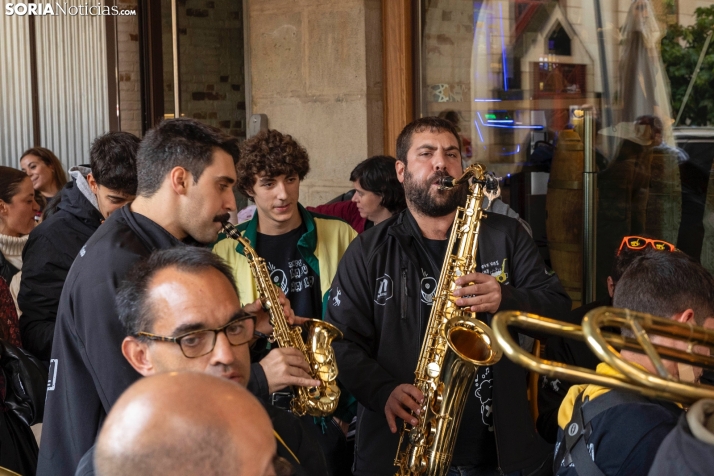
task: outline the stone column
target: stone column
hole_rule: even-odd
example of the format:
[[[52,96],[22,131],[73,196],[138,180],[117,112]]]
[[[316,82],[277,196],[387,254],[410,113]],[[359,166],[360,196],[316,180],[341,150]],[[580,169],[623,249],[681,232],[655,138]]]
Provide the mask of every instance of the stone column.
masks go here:
[[[383,153],[383,113],[381,4],[379,0],[247,0],[249,4],[249,43],[251,63],[252,112],[268,114],[269,127],[291,135],[308,150],[311,161],[311,171],[301,186],[301,202],[305,205],[318,205],[351,188],[349,173],[356,164],[370,156]]]

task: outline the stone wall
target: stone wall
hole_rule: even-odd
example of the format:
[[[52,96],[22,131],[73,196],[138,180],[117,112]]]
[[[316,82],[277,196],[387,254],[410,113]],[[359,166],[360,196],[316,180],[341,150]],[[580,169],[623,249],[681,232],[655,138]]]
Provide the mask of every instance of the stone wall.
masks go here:
[[[246,115],[242,1],[232,0],[178,0],[179,66],[181,90],[180,99],[180,116],[197,119],[219,128],[236,137],[246,138]],[[162,11],[164,58],[164,100],[166,113],[174,113],[170,2],[164,0]]]
[[[270,128],[293,135],[307,150],[311,160],[311,172],[301,186],[301,203],[316,206],[351,188],[349,173],[356,164],[372,155],[383,153],[382,31],[380,0],[250,0],[249,9],[252,103],[252,113],[267,114]]]
[[[141,87],[139,41],[139,25],[138,16],[117,16],[117,38],[119,86],[120,116],[120,127],[122,131],[130,132],[140,137],[142,128],[141,105]],[[137,0],[118,0],[117,4],[121,10],[138,10]]]

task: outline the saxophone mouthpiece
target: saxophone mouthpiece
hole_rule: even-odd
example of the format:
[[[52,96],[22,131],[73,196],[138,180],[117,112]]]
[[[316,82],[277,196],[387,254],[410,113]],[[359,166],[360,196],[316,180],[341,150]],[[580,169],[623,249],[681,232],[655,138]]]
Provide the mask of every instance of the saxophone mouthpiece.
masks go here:
[[[220,231],[224,233],[229,237],[237,240],[236,236],[240,236],[240,233],[237,232],[235,228],[231,223],[227,221],[223,221],[222,223],[221,221],[222,227]]]
[[[455,178],[450,176],[443,176],[439,181],[439,190],[445,190],[450,189],[454,187]]]

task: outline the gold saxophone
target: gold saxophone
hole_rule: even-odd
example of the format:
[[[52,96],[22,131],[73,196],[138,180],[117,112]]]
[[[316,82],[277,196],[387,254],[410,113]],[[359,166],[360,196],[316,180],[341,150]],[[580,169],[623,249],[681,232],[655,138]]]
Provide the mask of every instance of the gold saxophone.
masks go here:
[[[271,342],[276,342],[280,348],[290,347],[298,349],[303,355],[310,368],[311,377],[321,382],[320,387],[294,387],[294,396],[291,402],[291,411],[298,416],[306,414],[318,417],[328,416],[335,411],[341,393],[336,381],[338,373],[334,352],[331,346],[332,340],[342,338],[342,332],[331,324],[313,318],[303,325],[307,331],[307,344],[303,341],[300,328],[290,328],[279,300],[278,288],[273,283],[263,258],[259,257],[246,238],[230,223],[224,222],[222,230],[226,235],[242,244],[244,248],[244,252],[255,280],[259,296],[264,308],[269,314],[273,332]]]
[[[476,164],[467,168],[460,179],[447,178],[442,180],[441,189],[451,188],[464,182],[468,183],[469,191],[465,206],[458,208],[447,248],[447,252],[433,301],[431,313],[416,370],[415,386],[422,391],[424,398],[420,413],[414,416],[418,422],[414,427],[405,422],[394,464],[399,467],[397,476],[428,475],[433,476],[444,475],[448,472],[459,427],[469,389],[474,383],[477,367],[495,364],[501,357],[501,351],[497,348],[490,328],[478,319],[475,312],[456,306],[452,292],[456,288],[455,281],[458,277],[475,271],[480,222],[485,216],[482,207],[484,188],[491,190],[497,187],[496,179],[487,174],[483,165]]]

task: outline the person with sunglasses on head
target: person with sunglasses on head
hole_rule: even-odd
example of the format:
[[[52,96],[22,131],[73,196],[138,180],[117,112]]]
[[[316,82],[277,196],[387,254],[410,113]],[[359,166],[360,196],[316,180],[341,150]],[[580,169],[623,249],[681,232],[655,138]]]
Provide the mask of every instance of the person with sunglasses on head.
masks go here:
[[[556,476],[613,475],[646,476],[651,467],[658,449],[664,438],[675,426],[683,410],[674,402],[651,399],[636,394],[592,384],[571,386],[558,412],[558,439],[553,469]],[[639,254],[623,273],[614,290],[613,306],[653,315],[681,323],[714,329],[714,277],[705,269],[682,252],[657,250],[657,240],[643,241],[633,240],[626,243],[639,249]],[[672,380],[695,383],[700,380],[702,369],[663,359],[664,368]],[[621,359],[649,373],[657,374],[653,364],[646,355],[626,350],[620,350]],[[655,335],[650,337],[652,344],[686,351],[690,345],[685,341]],[[618,376],[617,371],[605,363],[599,363],[595,371],[600,375]],[[622,336],[634,338],[631,329],[622,328]]]
[[[638,257],[649,252],[664,251],[676,251],[673,245],[662,240],[636,236],[623,237],[621,245],[615,255],[612,269],[607,279],[608,295],[572,310],[568,315],[566,321],[578,326],[587,312],[602,306],[612,306],[612,298],[617,283],[629,265]],[[556,443],[558,427],[557,418],[559,408],[572,384],[567,382],[542,376],[539,378],[538,401],[538,416],[536,424],[539,433],[550,443]],[[595,370],[600,361],[585,343],[581,341],[555,336],[551,336],[545,342],[544,357],[550,360]]]
[[[127,275],[118,292],[116,302],[119,318],[127,333],[120,350],[132,368],[145,377],[161,373],[187,371],[200,372],[232,381],[245,388],[250,378],[250,344],[254,339],[255,315],[243,311],[231,271],[224,261],[206,249],[191,247],[183,249],[174,248],[155,252],[146,260],[137,264]],[[302,475],[327,475],[326,465],[318,443],[298,417],[260,400],[269,415],[276,432],[278,455],[286,459]],[[80,468],[90,467],[91,451]]]

